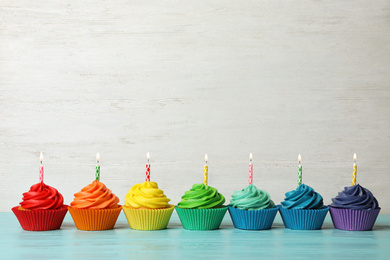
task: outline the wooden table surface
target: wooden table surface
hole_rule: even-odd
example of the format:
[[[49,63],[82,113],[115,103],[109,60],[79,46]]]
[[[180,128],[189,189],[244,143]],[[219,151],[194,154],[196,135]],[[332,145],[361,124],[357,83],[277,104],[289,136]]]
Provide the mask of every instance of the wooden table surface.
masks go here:
[[[123,212],[119,216],[115,229],[106,231],[83,231],[77,230],[69,213],[67,214],[60,230],[40,232],[30,232],[22,230],[15,216],[9,212],[0,214],[0,259],[55,259],[59,258],[68,259],[135,258],[164,259],[168,258],[179,259],[199,258],[218,259],[236,259],[242,256],[246,259],[250,258],[295,259],[311,258],[336,259],[387,259],[390,255],[390,215],[379,215],[373,231],[353,232],[334,229],[328,213],[322,230],[312,231],[298,231],[285,229],[279,214],[278,214],[271,230],[259,231],[245,231],[234,228],[228,213],[226,215],[219,230],[209,231],[189,231],[182,228],[176,212],[173,213],[169,226],[166,230],[156,231],[137,231],[129,228]]]

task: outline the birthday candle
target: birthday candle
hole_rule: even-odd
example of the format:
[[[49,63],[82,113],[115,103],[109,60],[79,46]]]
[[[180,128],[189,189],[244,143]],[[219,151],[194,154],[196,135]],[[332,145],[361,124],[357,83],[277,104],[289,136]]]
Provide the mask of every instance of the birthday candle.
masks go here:
[[[353,168],[352,183],[352,186],[356,185],[357,171],[356,157],[356,153],[355,152],[353,157],[354,161]]]
[[[208,161],[208,157],[206,153],[205,156],[205,161],[204,170],[204,174],[203,178],[205,186],[206,185],[208,185],[208,167],[207,165]]]
[[[250,153],[249,158],[250,162],[249,163],[249,177],[248,179],[249,185],[252,184],[253,180],[253,170],[252,157],[252,153]]]
[[[41,151],[40,156],[40,160],[39,175],[39,179],[40,183],[43,183],[44,167],[43,169],[43,154]]]
[[[150,155],[148,151],[147,155],[146,170],[146,181],[150,181]]]
[[[97,163],[96,166],[96,180],[99,181],[100,181],[100,165],[99,163],[100,159],[100,155],[101,154],[97,153],[96,158]]]
[[[302,183],[302,169],[301,160],[301,156],[299,153],[298,158],[299,165],[298,172],[298,185],[299,187]]]

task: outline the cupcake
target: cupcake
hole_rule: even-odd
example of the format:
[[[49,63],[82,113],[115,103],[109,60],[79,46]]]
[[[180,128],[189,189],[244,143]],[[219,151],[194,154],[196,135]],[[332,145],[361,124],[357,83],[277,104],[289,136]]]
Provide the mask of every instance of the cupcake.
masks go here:
[[[115,195],[101,182],[95,179],[93,182],[85,187],[78,193],[74,194],[75,198],[68,208],[71,215],[77,228],[83,230],[91,231],[112,229],[114,226],[122,208],[118,203],[120,199]]]
[[[329,205],[331,217],[335,228],[344,230],[359,231],[371,230],[374,225],[381,208],[380,208],[377,200],[369,190],[357,184],[349,187],[345,187],[343,191],[338,193],[336,197],[332,199],[333,203]]]
[[[299,230],[315,230],[321,228],[329,208],[323,204],[323,199],[321,195],[314,191],[314,189],[307,185],[302,184],[297,187],[297,189],[286,193],[285,196],[286,196],[280,208],[279,208],[283,222],[287,228]]]
[[[185,194],[180,198],[182,199],[175,208],[179,216],[181,222],[184,228],[190,230],[211,230],[218,229],[226,212],[228,207],[223,205],[225,199],[223,195],[221,194],[214,188],[203,183],[201,184],[194,184],[191,190],[185,192]]]
[[[59,229],[67,212],[67,207],[69,206],[63,204],[63,196],[54,188],[43,183],[43,181],[32,186],[29,191],[23,194],[23,200],[20,204],[20,206],[13,207],[12,210],[16,216],[22,228],[29,231],[42,231]]]
[[[234,192],[228,206],[228,209],[234,225],[236,229],[237,228],[247,230],[259,230],[270,229],[278,210],[274,203],[271,199],[269,194],[265,191],[261,190],[254,185],[250,183],[246,188],[239,191]]]
[[[129,225],[132,229],[141,230],[158,230],[165,229],[167,226],[175,206],[167,203],[171,200],[164,195],[163,191],[159,189],[156,182],[145,181],[144,183],[136,184],[130,189],[125,198],[125,205],[123,206],[123,210],[126,216]]]

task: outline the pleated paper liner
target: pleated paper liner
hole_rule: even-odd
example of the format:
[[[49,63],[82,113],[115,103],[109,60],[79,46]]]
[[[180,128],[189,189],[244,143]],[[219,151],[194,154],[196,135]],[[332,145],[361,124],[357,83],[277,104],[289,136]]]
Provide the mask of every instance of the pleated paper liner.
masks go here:
[[[21,226],[24,230],[31,231],[40,231],[55,230],[60,228],[62,224],[64,218],[68,210],[68,206],[64,205],[61,209],[53,210],[31,210],[19,209],[19,206],[13,207],[12,210],[19,222]]]
[[[122,208],[119,204],[118,207],[113,209],[78,209],[70,206],[68,209],[72,217],[77,228],[81,230],[91,231],[106,230],[111,229],[114,227],[118,217]]]
[[[157,209],[138,209],[132,208],[125,206],[122,207],[128,222],[130,228],[137,230],[158,230],[165,229],[167,226],[171,217],[172,213],[174,209],[174,205],[169,205],[169,208]]]
[[[356,231],[364,231],[371,230],[374,225],[381,208],[376,209],[372,210],[356,210],[348,209],[336,208],[329,206],[330,210],[330,214],[335,228],[343,230]]]
[[[278,207],[285,226],[287,228],[298,230],[314,230],[321,229],[323,223],[329,208],[328,206],[324,206],[323,208],[319,209],[286,209],[282,207]]]
[[[228,205],[228,209],[233,222],[234,227],[239,229],[250,230],[261,230],[270,229],[272,225],[276,215],[278,211],[278,207],[268,209],[254,210],[245,210],[232,207]]]
[[[218,229],[228,208],[227,206],[218,207],[214,208],[206,209],[183,209],[176,206],[175,208],[179,216],[181,222],[184,228],[190,230],[211,230]]]

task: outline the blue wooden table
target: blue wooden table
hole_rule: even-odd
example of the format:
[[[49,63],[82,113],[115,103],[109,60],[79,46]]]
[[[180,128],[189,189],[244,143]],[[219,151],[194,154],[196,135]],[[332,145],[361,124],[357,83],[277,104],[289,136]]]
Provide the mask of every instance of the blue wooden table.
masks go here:
[[[298,259],[311,258],[332,259],[336,258],[351,259],[390,259],[390,215],[379,215],[373,231],[352,232],[334,229],[329,214],[326,219],[322,230],[312,231],[298,231],[285,229],[279,214],[276,218],[272,229],[263,231],[247,231],[235,229],[232,224],[229,214],[227,213],[219,230],[209,231],[189,231],[182,228],[176,212],[173,213],[168,229],[159,231],[138,231],[130,229],[122,211],[114,229],[105,231],[83,231],[77,230],[69,213],[68,213],[60,230],[39,232],[31,232],[22,230],[15,216],[11,213],[0,213],[0,259],[55,259],[59,258],[68,259],[91,259],[134,258],[164,259],[168,258],[179,259],[197,258],[219,259],[258,258]]]

